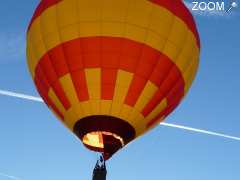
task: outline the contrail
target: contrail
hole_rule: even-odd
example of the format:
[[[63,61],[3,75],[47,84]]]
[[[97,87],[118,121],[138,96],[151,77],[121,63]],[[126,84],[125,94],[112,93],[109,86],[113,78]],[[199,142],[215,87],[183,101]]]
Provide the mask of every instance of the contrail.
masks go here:
[[[0,90],[0,95],[9,96],[23,99],[32,101],[43,102],[43,100],[39,97],[32,96],[18,93],[8,91],[2,90]]]
[[[173,124],[163,122],[159,125],[169,127],[176,128],[193,132],[195,132],[209,135],[221,137],[230,139],[240,141],[240,137],[237,137],[220,133],[210,131],[201,129],[194,128],[181,125]],[[39,102],[43,102],[43,100],[39,97],[32,96],[24,94],[18,93],[13,92],[9,91],[0,90],[0,95],[9,96],[23,99],[33,101]]]
[[[224,134],[210,131],[199,129],[185,126],[174,124],[166,123],[162,122],[161,124],[160,122],[160,125],[169,127],[181,129],[185,130],[199,133],[206,134],[214,136],[216,136],[230,139],[240,141],[240,137],[237,137]]]
[[[2,173],[0,173],[0,176],[5,177],[9,179],[16,180],[21,180],[23,179],[13,176]]]

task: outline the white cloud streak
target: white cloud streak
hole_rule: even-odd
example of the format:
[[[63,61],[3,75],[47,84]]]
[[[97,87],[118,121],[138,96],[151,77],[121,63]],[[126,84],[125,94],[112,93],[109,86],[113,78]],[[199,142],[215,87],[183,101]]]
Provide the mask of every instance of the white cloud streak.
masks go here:
[[[8,175],[4,173],[0,173],[0,176],[5,177],[9,179],[16,180],[22,180],[22,179],[14,176]]]
[[[0,95],[14,97],[23,99],[31,101],[43,102],[43,100],[39,97],[32,96],[24,94],[12,92],[10,91],[0,90]]]
[[[195,132],[203,134],[207,134],[208,135],[221,137],[234,140],[240,141],[240,137],[232,136],[220,133],[209,131],[201,129],[194,128],[180,125],[167,123],[163,122],[161,123],[160,124],[160,125],[173,128],[176,128],[188,131]]]
[[[189,127],[181,125],[173,124],[163,122],[159,124],[162,126],[164,126],[174,128],[185,130],[197,133],[205,134],[213,136],[221,137],[234,140],[240,141],[240,137],[233,136],[224,134],[211,131],[200,129]],[[9,91],[1,90],[0,91],[0,95],[13,97],[18,98],[19,98],[31,101],[39,102],[43,102],[43,100],[39,97],[32,96],[24,94]]]

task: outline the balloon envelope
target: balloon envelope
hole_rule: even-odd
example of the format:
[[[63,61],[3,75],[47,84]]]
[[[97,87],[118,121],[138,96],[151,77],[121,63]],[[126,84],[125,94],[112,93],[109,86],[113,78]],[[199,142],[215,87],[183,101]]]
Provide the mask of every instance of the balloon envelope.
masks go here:
[[[188,91],[195,76],[198,67],[200,43],[198,34],[194,20],[191,14],[185,6],[182,1],[150,0],[42,0],[36,9],[29,26],[27,34],[27,58],[30,71],[38,91],[45,102],[52,111],[64,124],[80,138],[86,147],[94,151],[103,152],[105,159],[109,158],[118,150],[159,123],[174,110]]]

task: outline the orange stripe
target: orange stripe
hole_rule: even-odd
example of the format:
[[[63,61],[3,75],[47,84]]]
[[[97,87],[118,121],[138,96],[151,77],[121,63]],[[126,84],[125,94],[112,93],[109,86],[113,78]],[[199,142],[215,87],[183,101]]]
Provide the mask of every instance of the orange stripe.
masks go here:
[[[175,15],[184,21],[188,27],[192,32],[194,34],[197,41],[198,47],[200,47],[200,40],[199,36],[194,19],[192,15],[188,9],[184,4],[182,0],[175,0],[174,2],[170,1],[162,0],[149,0],[153,3],[158,4],[158,5],[163,7],[167,9],[173,13]]]
[[[28,31],[30,29],[32,24],[37,17],[38,17],[48,8],[55,5],[56,4],[62,1],[63,0],[41,0],[41,1],[38,5],[34,13],[32,18],[31,19],[30,23],[28,27]]]
[[[148,80],[155,84],[159,89],[151,100],[142,111],[145,116],[149,114],[162,99],[168,95],[167,93],[171,91],[179,80],[179,88],[177,89],[177,93],[183,94],[184,86],[184,81],[180,69],[165,55],[147,45],[122,38],[104,37],[90,37],[86,38],[79,38],[59,45],[48,52],[39,62],[36,69],[36,76],[39,76],[38,65],[42,68],[48,82],[66,109],[70,108],[70,104],[59,82],[60,78],[70,72],[74,86],[80,102],[89,100],[89,96],[84,71],[85,68],[101,68],[101,99],[109,100],[113,99],[116,80],[117,70],[121,69],[135,74],[125,99],[125,103],[131,106],[134,106],[146,84]],[[104,41],[106,43],[102,49],[100,43]],[[170,101],[171,97],[170,95],[168,99]],[[102,57],[106,57],[104,61]],[[109,56],[113,57],[108,59]]]

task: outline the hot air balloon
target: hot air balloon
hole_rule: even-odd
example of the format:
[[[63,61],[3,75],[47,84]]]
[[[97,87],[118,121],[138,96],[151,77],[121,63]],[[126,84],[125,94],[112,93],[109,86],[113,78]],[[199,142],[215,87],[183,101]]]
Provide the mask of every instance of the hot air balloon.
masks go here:
[[[27,55],[29,70],[39,93],[49,108],[72,132],[76,134],[86,147],[91,150],[103,153],[104,159],[107,160],[120,149],[164,120],[179,104],[188,91],[197,72],[199,61],[200,41],[196,26],[192,15],[181,0],[170,1],[162,0],[41,0],[35,11],[28,28],[27,35]]]

